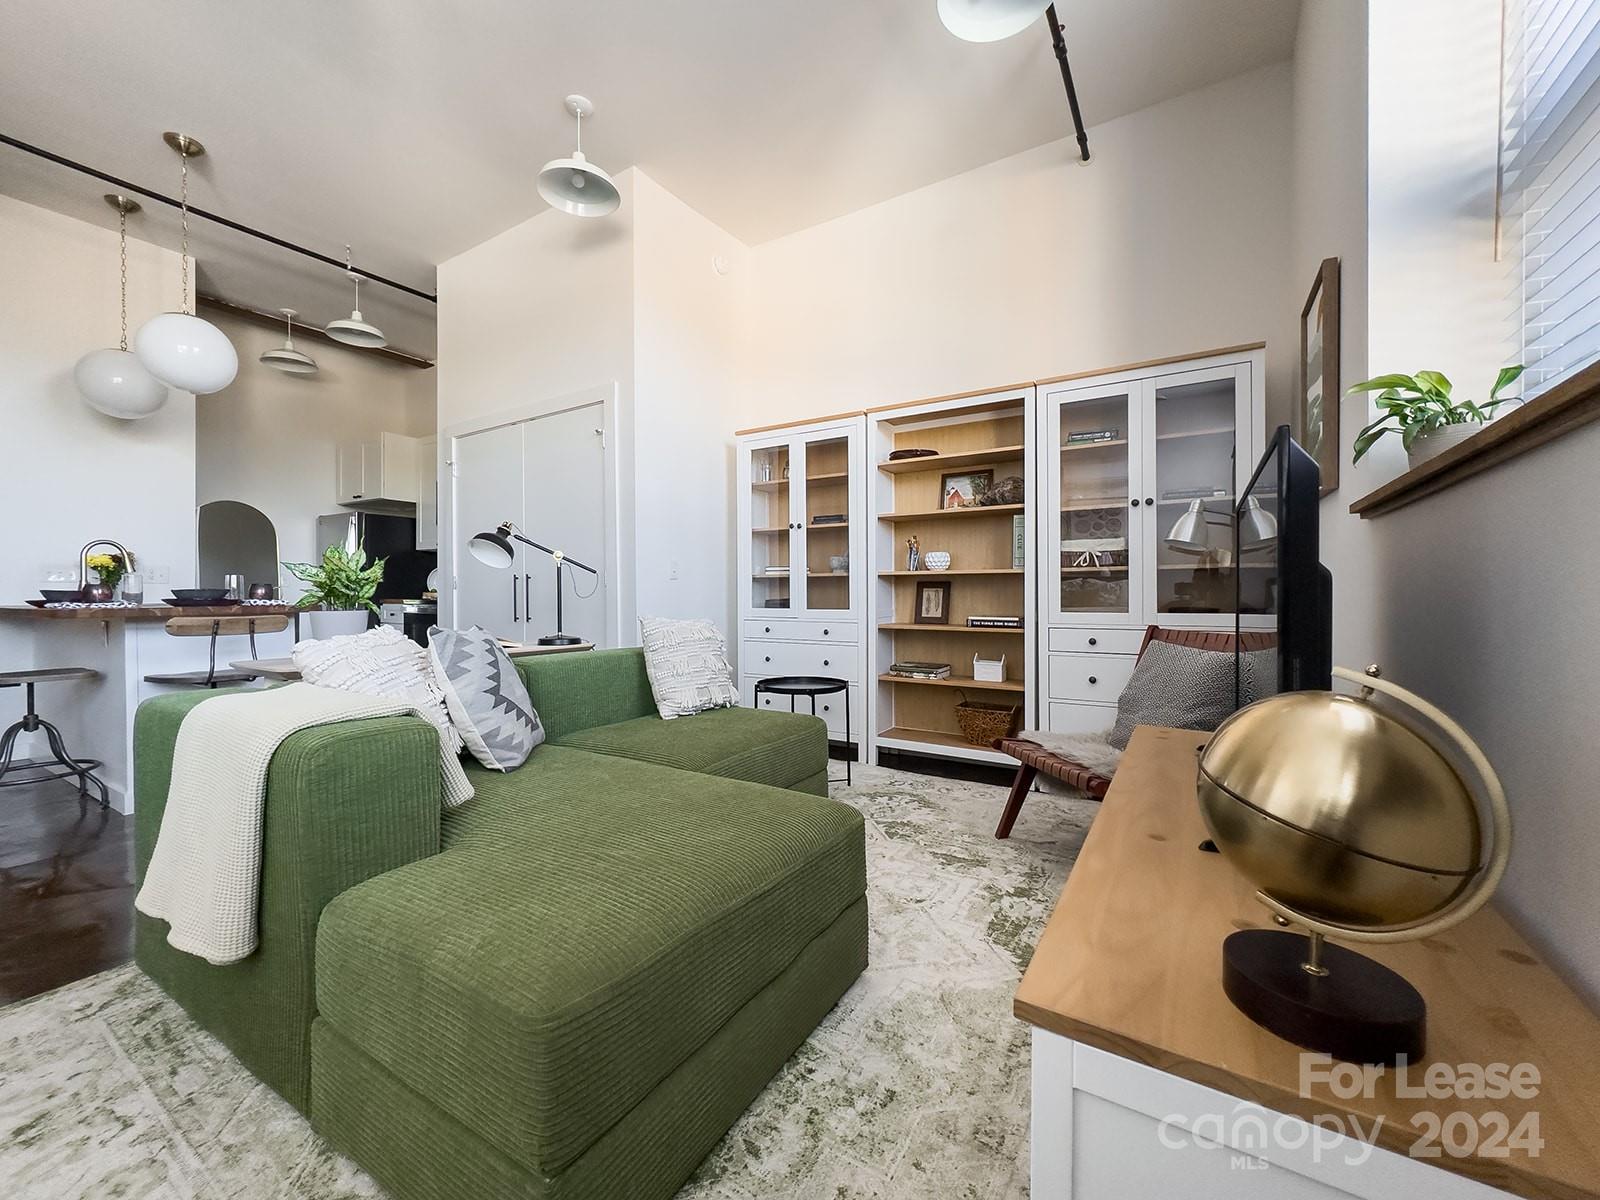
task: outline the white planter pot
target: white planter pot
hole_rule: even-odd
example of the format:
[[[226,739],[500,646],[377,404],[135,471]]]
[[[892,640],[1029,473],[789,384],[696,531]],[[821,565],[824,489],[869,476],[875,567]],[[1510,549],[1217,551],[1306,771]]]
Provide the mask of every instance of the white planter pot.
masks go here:
[[[1474,422],[1470,423],[1443,426],[1417,437],[1407,452],[1410,466],[1414,468],[1440,455],[1486,428],[1484,424]]]
[[[337,636],[359,634],[367,630],[369,613],[366,609],[348,610],[309,610],[305,615],[309,623],[310,637],[316,640],[324,640]]]

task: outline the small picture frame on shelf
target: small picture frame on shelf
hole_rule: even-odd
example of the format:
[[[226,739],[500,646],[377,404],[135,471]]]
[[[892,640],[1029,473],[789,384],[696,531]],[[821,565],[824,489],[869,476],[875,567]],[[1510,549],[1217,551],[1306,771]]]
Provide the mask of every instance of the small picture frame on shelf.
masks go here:
[[[943,474],[941,478],[941,510],[975,506],[993,484],[994,473],[991,468],[979,471],[952,472]]]
[[[1293,417],[1294,437],[1318,464],[1320,472],[1320,496],[1325,496],[1338,488],[1341,454],[1340,408],[1341,398],[1340,361],[1340,259],[1333,257],[1322,261],[1300,316],[1300,355],[1299,392]]]
[[[916,586],[913,624],[949,624],[951,583],[947,581],[919,581]]]

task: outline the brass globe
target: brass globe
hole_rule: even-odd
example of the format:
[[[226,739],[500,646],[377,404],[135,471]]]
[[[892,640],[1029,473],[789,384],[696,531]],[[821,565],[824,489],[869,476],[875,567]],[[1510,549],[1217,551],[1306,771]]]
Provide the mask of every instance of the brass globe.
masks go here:
[[[1198,794],[1203,816],[1220,851],[1264,896],[1295,912],[1343,932],[1399,930],[1422,923],[1451,907],[1484,868],[1482,827],[1472,791],[1442,753],[1415,730],[1363,699],[1326,692],[1301,692],[1278,695],[1239,711],[1219,728],[1199,761]]]

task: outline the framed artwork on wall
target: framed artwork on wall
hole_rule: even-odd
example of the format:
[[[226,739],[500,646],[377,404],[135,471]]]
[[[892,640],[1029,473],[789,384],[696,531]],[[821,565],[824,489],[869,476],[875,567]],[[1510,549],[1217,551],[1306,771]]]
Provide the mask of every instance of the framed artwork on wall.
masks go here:
[[[947,581],[919,581],[916,586],[913,622],[917,624],[949,624],[951,583]]]
[[[1323,259],[1300,317],[1300,367],[1294,417],[1294,437],[1320,467],[1320,495],[1326,496],[1338,487],[1341,455],[1340,415],[1341,390],[1340,375],[1340,260],[1335,257]]]

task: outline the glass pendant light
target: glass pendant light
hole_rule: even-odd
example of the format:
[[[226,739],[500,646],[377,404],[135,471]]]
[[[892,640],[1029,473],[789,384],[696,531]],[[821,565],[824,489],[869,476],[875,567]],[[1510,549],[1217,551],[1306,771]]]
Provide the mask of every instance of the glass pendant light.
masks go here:
[[[211,394],[228,386],[238,374],[238,356],[231,342],[216,326],[192,314],[189,300],[187,194],[188,160],[206,152],[197,140],[169,131],[162,138],[178,153],[181,163],[181,311],[160,314],[146,321],[135,337],[135,353],[150,374],[170,386],[197,394]]]
[[[592,102],[582,95],[566,96],[565,107],[577,120],[577,148],[570,157],[549,161],[541,170],[538,177],[538,193],[553,207],[568,214],[588,217],[599,217],[615,212],[620,204],[620,193],[609,175],[602,169],[588,162],[581,150],[581,120],[595,111]]]
[[[74,368],[74,379],[79,392],[90,406],[106,415],[125,420],[135,420],[150,416],[165,404],[168,394],[166,386],[148,372],[136,356],[128,351],[127,306],[127,259],[126,238],[127,216],[142,209],[136,201],[120,195],[105,195],[105,200],[119,212],[120,306],[120,348],[93,351],[81,357]]]
[[[287,373],[298,374],[317,373],[318,365],[310,356],[296,349],[292,340],[293,320],[297,313],[293,308],[281,308],[277,310],[285,316],[287,325],[286,340],[282,347],[268,349],[260,354],[259,361],[265,365]]]
[[[342,343],[363,348],[379,348],[387,345],[387,339],[381,330],[365,321],[359,307],[359,287],[363,277],[353,269],[351,247],[347,244],[347,261],[346,274],[355,286],[355,303],[350,318],[331,321],[325,328],[325,332],[334,339]]]

